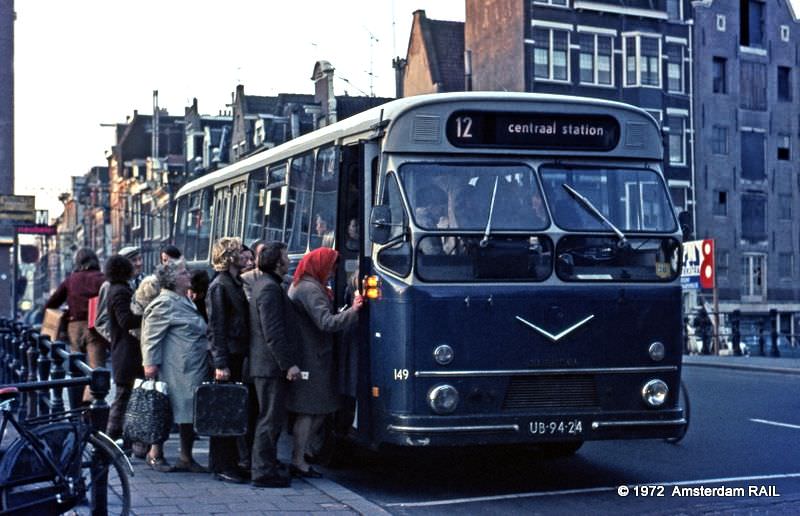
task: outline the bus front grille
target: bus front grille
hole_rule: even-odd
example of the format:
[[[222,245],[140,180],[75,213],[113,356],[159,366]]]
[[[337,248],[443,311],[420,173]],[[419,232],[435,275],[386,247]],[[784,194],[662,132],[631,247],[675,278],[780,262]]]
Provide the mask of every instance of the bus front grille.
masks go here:
[[[555,375],[551,376],[529,376],[511,377],[502,406],[502,410],[519,410],[535,408],[582,407],[598,407],[599,403],[594,376],[584,375]]]

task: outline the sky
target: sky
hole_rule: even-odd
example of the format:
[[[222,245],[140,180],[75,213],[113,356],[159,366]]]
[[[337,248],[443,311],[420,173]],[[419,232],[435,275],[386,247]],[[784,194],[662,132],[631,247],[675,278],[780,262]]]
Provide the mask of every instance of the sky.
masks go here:
[[[97,0],[16,0],[15,5],[15,193],[36,196],[37,209],[48,209],[51,219],[64,211],[57,195],[70,190],[70,177],[85,174],[91,167],[108,165],[104,155],[114,143],[114,129],[100,125],[123,122],[136,109],[145,114],[151,114],[153,89],[159,91],[159,105],[173,115],[181,115],[195,96],[203,114],[217,114],[226,109],[237,84],[244,84],[246,94],[313,93],[312,72],[316,60],[327,60],[336,68],[335,94],[394,96],[394,72],[391,66],[393,56],[405,57],[414,10],[424,9],[428,18],[464,21],[464,0]]]

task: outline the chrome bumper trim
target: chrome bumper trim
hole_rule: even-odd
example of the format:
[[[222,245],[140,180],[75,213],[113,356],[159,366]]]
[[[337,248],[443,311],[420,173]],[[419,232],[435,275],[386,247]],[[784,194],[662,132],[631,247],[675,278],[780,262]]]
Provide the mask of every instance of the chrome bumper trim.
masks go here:
[[[519,432],[519,425],[513,424],[507,425],[487,425],[465,426],[433,427],[404,426],[394,425],[388,425],[388,430],[397,432],[420,433],[436,433],[459,432],[496,432],[500,431]]]
[[[592,422],[591,426],[594,431],[606,427],[618,427],[641,426],[671,426],[686,425],[688,421],[684,418],[674,420],[664,420],[654,421],[650,420],[616,421],[596,421]]]
[[[526,369],[504,370],[471,370],[449,371],[415,371],[414,376],[420,378],[449,377],[485,377],[508,376],[531,376],[554,375],[587,374],[628,374],[677,372],[678,366],[657,366],[655,367],[630,367],[608,368],[583,368],[561,369]]]

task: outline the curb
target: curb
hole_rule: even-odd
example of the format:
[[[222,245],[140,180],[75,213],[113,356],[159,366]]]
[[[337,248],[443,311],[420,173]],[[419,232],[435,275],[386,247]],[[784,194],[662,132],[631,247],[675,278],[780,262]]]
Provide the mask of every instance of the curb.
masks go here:
[[[779,374],[796,375],[800,375],[800,369],[796,368],[789,368],[773,367],[753,365],[733,364],[706,362],[683,362],[682,366],[692,366],[714,368],[722,368],[761,372],[766,372]]]
[[[303,480],[328,496],[349,507],[358,513],[365,516],[376,515],[387,515],[392,514],[370,501],[329,479],[323,478],[320,479],[306,478]]]

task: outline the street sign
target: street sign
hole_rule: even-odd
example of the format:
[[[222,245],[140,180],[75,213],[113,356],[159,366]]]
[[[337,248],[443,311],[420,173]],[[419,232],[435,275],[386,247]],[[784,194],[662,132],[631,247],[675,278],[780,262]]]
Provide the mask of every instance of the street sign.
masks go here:
[[[44,224],[37,224],[33,225],[16,226],[18,227],[16,229],[18,234],[42,235],[48,236],[52,236],[57,234],[57,228],[58,227]]]
[[[689,288],[714,288],[714,242],[712,238],[703,240],[684,242],[683,247],[684,258],[681,276],[681,284]]]
[[[36,223],[35,196],[0,195],[0,220],[10,221],[12,224],[27,223]]]

